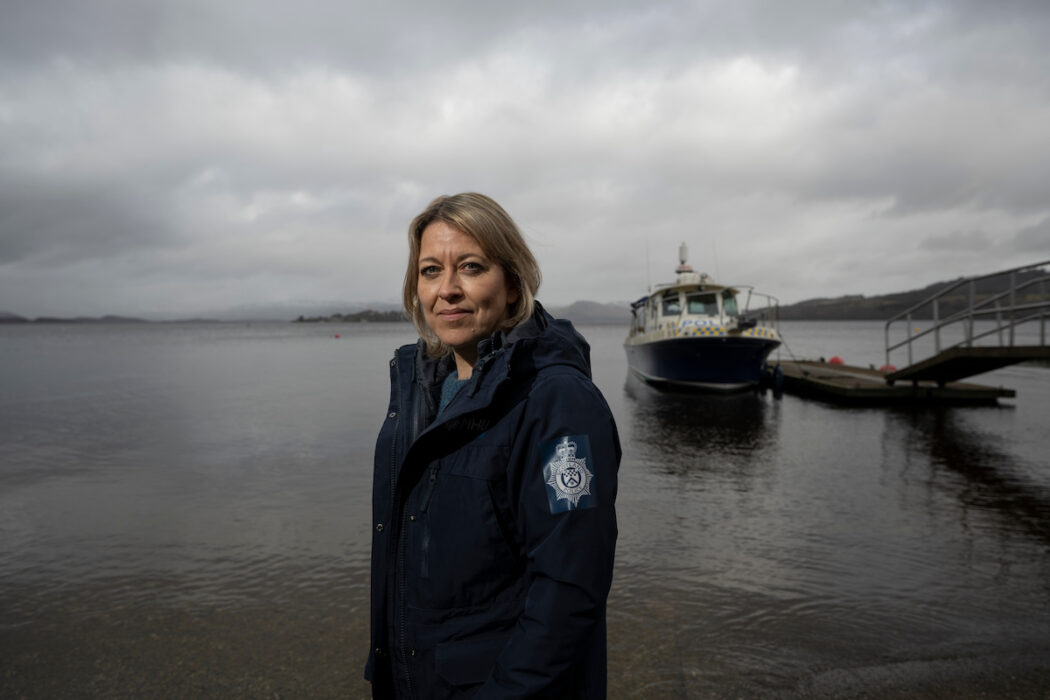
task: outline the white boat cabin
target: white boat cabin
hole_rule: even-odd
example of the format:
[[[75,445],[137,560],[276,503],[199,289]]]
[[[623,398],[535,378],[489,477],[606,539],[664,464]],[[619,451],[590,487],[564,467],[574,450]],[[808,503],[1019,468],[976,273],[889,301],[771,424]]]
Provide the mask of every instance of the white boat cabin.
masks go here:
[[[643,333],[677,325],[685,319],[704,325],[732,325],[740,314],[735,289],[711,283],[706,275],[692,274],[698,278],[696,284],[684,286],[677,285],[654,293],[632,304],[632,334]]]
[[[756,325],[768,327],[775,336],[777,302],[775,298],[755,291],[751,286],[728,286],[716,283],[705,273],[697,273],[686,263],[688,252],[686,245],[682,243],[679,250],[680,263],[676,269],[676,281],[670,284],[660,285],[648,295],[631,304],[632,320],[628,338],[645,342],[639,337],[678,331],[693,334],[718,330],[719,334],[745,332],[751,334]],[[767,301],[767,309],[754,314],[749,308],[753,294]],[[747,294],[742,308],[737,300],[743,289]]]

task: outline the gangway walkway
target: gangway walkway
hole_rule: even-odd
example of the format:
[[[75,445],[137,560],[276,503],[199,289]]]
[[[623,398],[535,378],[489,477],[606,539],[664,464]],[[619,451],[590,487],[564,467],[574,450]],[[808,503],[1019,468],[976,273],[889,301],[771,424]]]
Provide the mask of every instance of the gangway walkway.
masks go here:
[[[995,273],[960,280],[888,320],[885,327],[886,349],[886,381],[890,386],[899,381],[931,381],[942,387],[947,383],[1019,362],[1034,360],[1050,360],[1050,347],[1047,343],[1047,322],[1050,318],[1050,276],[1044,268],[1050,264],[1048,260]],[[906,349],[907,365],[899,370],[892,370],[892,354]],[[933,354],[917,362],[914,358],[917,349],[928,343],[932,335]],[[905,339],[891,344],[891,331],[901,323],[905,324]],[[958,341],[943,347],[943,335],[963,337]],[[916,320],[931,320],[930,326],[922,331],[915,327]]]

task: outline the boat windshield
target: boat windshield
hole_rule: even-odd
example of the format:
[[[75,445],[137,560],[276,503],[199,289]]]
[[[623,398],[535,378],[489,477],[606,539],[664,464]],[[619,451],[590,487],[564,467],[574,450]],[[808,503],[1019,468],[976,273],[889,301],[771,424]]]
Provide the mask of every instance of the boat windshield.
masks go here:
[[[739,315],[736,297],[732,293],[728,291],[723,292],[723,304],[726,315],[731,317]]]
[[[662,298],[662,311],[663,315],[677,315],[681,313],[681,308],[678,291],[678,290],[665,292]]]
[[[689,314],[713,316],[718,316],[718,311],[717,296],[712,293],[708,293],[692,292],[687,295],[687,309]]]

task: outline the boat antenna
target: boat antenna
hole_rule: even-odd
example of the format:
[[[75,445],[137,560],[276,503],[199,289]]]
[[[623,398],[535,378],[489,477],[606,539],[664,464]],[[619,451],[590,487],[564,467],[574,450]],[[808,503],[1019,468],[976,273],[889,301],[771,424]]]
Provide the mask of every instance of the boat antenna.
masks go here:
[[[646,268],[646,277],[647,293],[651,293],[652,289],[650,277],[650,266],[649,243],[649,238],[647,234],[645,237],[645,246]]]

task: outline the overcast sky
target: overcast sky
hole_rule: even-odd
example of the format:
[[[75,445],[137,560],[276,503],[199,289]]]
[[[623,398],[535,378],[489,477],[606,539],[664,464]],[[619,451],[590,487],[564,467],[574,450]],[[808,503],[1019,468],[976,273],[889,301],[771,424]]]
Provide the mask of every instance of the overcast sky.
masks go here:
[[[539,298],[554,307],[577,300],[628,301],[643,295],[649,282],[670,281],[681,241],[689,243],[691,264],[727,283],[753,284],[788,303],[818,296],[885,293],[1050,258],[1050,4],[1043,0],[986,2],[707,1],[351,2],[345,0],[4,0],[0,25],[0,309],[28,316],[123,314],[157,317],[255,305],[397,301],[405,265],[407,223],[436,195],[476,189],[498,199],[522,227],[544,271]]]

